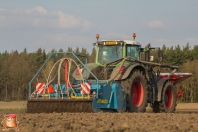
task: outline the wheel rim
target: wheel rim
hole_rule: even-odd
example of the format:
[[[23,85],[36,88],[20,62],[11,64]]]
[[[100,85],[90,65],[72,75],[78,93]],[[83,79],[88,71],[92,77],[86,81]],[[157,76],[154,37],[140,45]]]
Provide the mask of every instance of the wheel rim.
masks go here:
[[[132,88],[132,92],[131,90],[132,94],[131,92],[132,96],[132,100],[133,104],[137,107],[141,105],[143,101],[143,97],[144,93],[142,84],[140,83],[142,82],[137,81],[133,83]]]
[[[169,88],[167,91],[166,89],[165,96],[165,104],[168,109],[172,108],[173,96],[173,94],[171,90]]]

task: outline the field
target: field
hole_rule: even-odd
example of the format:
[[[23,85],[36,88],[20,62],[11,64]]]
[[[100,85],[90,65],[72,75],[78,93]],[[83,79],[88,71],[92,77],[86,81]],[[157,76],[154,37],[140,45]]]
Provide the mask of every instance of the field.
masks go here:
[[[173,132],[184,131],[182,132],[198,131],[198,103],[179,103],[175,112],[170,114],[162,113],[152,113],[152,109],[148,108],[146,113],[52,113],[46,114],[48,113],[36,114],[29,114],[25,113],[26,102],[0,102],[0,121],[4,120],[4,115],[14,113],[12,114],[17,114],[17,118],[20,123],[19,126],[19,130],[22,132],[45,132],[52,131],[63,132],[61,131],[68,132],[131,132],[135,131],[142,132],[165,132],[169,131]],[[0,129],[3,129],[3,125],[1,125]]]

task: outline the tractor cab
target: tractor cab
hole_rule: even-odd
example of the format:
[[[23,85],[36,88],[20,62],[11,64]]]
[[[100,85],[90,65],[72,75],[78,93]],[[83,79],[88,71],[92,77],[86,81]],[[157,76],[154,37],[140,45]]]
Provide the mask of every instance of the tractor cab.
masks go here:
[[[93,44],[97,46],[97,50],[96,63],[102,65],[116,60],[119,59],[126,57],[134,58],[135,59],[140,60],[141,43],[135,41],[136,34],[133,34],[134,40],[104,40],[98,41],[99,35],[99,34],[96,35],[97,41],[97,42]]]

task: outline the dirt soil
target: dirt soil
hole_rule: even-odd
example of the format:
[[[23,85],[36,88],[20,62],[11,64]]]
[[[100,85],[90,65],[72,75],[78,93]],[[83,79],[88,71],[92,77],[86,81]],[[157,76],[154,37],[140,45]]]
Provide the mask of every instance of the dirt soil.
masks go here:
[[[17,120],[20,122],[19,127],[19,131],[24,132],[84,132],[130,132],[134,131],[143,132],[165,132],[169,131],[174,132],[179,131],[184,132],[188,132],[192,131],[197,132],[198,130],[198,103],[185,103],[187,104],[182,103],[178,104],[177,109],[174,113],[152,113],[152,109],[148,108],[146,113],[53,113],[29,114],[25,113],[26,102],[0,102],[0,122],[3,121],[5,114],[17,114]],[[3,130],[3,126],[1,123],[0,132],[2,128]],[[13,129],[9,131],[14,131]]]

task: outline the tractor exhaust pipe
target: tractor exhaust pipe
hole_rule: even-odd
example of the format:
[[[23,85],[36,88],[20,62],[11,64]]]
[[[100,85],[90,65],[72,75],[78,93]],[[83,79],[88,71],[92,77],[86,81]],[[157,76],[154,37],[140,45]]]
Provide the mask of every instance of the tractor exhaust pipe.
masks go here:
[[[150,62],[150,50],[149,50],[145,52],[145,61]]]
[[[145,61],[150,62],[150,48],[151,44],[149,43],[150,44],[146,44],[148,45],[144,48],[145,52]]]

